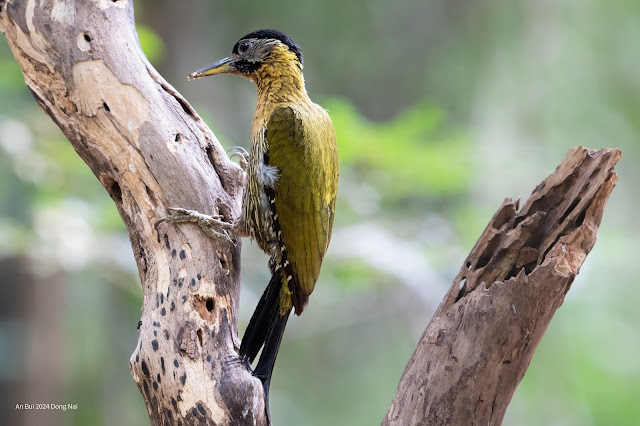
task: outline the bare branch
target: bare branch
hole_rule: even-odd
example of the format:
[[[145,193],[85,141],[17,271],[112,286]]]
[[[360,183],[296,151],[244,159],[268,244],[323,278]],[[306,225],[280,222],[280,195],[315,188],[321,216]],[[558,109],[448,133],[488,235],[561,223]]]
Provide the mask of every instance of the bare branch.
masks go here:
[[[594,244],[606,201],[617,181],[617,176],[613,169],[621,155],[620,151],[609,149],[593,151],[581,147],[571,149],[556,171],[537,186],[523,208],[518,212],[518,202],[507,199],[497,211],[469,255],[450,289],[426,329],[400,380],[397,393],[382,425],[458,425],[462,424],[499,425],[514,391],[524,375],[533,354],[555,312],[560,306],[583,262]]]

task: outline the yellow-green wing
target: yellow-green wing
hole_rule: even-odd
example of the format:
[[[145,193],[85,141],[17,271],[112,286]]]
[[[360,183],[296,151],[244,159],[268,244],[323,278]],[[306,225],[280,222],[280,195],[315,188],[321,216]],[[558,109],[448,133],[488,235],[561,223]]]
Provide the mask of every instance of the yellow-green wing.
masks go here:
[[[292,301],[297,314],[301,313],[314,287],[319,275],[322,261],[330,240],[332,230],[338,181],[338,161],[335,135],[331,121],[326,111],[315,105],[299,109],[289,106],[278,107],[271,115],[267,125],[268,163],[278,169],[278,177],[275,187],[275,205],[281,230],[281,241],[286,247],[287,260],[291,263],[295,275]]]

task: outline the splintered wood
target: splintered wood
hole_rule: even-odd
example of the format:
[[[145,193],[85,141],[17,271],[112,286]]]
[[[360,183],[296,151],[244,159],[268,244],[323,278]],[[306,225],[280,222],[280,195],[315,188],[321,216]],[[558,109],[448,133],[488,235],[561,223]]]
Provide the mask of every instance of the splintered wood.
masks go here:
[[[594,245],[606,202],[617,181],[617,174],[612,170],[622,155],[619,150],[605,149],[594,151],[580,147],[571,149],[555,172],[537,186],[522,208],[518,209],[519,202],[506,199],[491,220],[471,251],[449,291],[431,320],[401,378],[396,396],[382,425],[459,425],[464,424],[499,425],[514,391],[524,375],[533,354],[555,312],[560,306],[587,255]]]

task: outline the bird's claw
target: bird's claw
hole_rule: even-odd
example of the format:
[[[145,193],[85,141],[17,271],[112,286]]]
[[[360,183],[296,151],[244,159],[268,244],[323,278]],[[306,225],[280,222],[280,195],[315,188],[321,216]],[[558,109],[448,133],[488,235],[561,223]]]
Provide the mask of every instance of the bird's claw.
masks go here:
[[[239,164],[242,169],[246,171],[248,164],[249,154],[246,149],[240,146],[235,146],[228,150],[227,153],[230,154],[229,158],[232,159],[236,156],[239,160]]]
[[[213,239],[225,241],[234,244],[229,234],[232,231],[233,225],[227,222],[223,221],[224,217],[220,215],[208,215],[197,212],[197,211],[174,207],[168,207],[167,210],[171,213],[167,216],[159,219],[156,223],[156,227],[160,222],[183,223],[197,223],[206,235]]]

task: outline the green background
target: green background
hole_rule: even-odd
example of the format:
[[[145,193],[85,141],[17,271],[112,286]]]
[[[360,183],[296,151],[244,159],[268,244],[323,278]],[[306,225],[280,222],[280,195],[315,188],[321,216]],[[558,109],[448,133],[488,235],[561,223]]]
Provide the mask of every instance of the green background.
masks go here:
[[[304,50],[306,86],[312,98],[330,111],[338,137],[341,171],[334,235],[318,285],[303,316],[290,321],[272,381],[271,400],[273,420],[278,425],[378,425],[388,408],[402,372],[424,328],[482,229],[505,197],[527,197],[536,184],[553,171],[571,146],[620,148],[619,182],[608,204],[596,244],[543,339],[505,417],[504,425],[640,425],[640,286],[640,231],[637,220],[640,149],[640,2],[584,0],[497,1],[489,0],[367,1],[159,1],[134,1],[141,44],[153,64],[196,108],[226,148],[247,144],[255,100],[255,88],[247,80],[226,76],[186,83],[186,74],[227,55],[239,37],[258,28],[277,28],[289,34]],[[103,425],[148,425],[146,409],[127,368],[134,347],[142,294],[128,238],[111,199],[51,120],[35,105],[4,38],[0,37],[0,318],[0,424]],[[243,286],[240,329],[244,328],[267,280],[267,257],[248,241],[243,248]],[[15,410],[16,403],[78,404],[77,410],[39,412]]]

